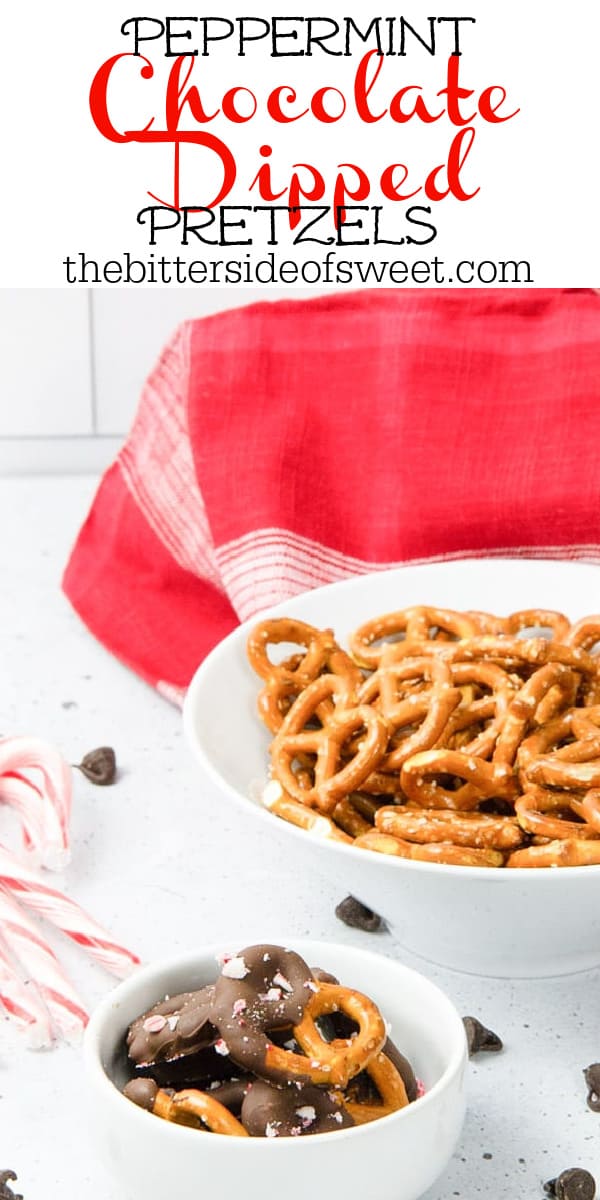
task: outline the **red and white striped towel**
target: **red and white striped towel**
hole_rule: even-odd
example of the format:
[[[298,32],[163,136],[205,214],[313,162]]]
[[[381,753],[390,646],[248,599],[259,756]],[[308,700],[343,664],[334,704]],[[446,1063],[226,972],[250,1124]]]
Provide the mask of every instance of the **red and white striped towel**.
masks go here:
[[[600,298],[591,290],[379,290],[254,305],[182,324],[166,347],[145,386],[130,437],[102,482],[65,572],[64,589],[87,625],[114,653],[174,700],[180,696],[199,661],[236,623],[303,590],[352,575],[399,564],[495,554],[600,560]]]

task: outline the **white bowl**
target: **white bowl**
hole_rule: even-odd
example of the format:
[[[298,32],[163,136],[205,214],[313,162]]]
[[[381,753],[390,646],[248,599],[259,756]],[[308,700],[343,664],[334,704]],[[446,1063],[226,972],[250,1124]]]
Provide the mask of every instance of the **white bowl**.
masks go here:
[[[457,970],[500,976],[533,977],[574,972],[600,964],[600,866],[553,869],[490,870],[416,862],[375,853],[311,835],[271,815],[252,796],[257,784],[267,780],[269,735],[256,715],[256,697],[261,683],[246,662],[245,642],[255,620],[245,623],[215,648],[195,674],[185,702],[184,721],[189,744],[202,765],[228,796],[271,830],[273,839],[284,842],[290,862],[290,886],[301,879],[302,860],[308,858],[339,886],[341,894],[351,893],[386,919],[396,937],[414,953]],[[375,615],[414,604],[494,611],[502,615],[523,608],[558,608],[574,619],[600,609],[600,569],[592,565],[543,561],[487,559],[402,568],[348,580],[303,594],[269,611],[269,615],[289,615],[322,627],[333,627],[342,643],[353,628]]]
[[[292,945],[310,964],[332,971],[343,983],[371,995],[392,1027],[391,1035],[425,1085],[427,1093],[404,1110],[361,1127],[299,1138],[245,1139],[206,1134],[164,1121],[127,1100],[118,1089],[122,1082],[119,1049],[129,1022],[165,995],[200,987],[217,978],[217,947],[143,969],[110,993],[94,1013],[85,1034],[84,1053],[90,1089],[90,1122],[105,1159],[115,1177],[122,1200],[162,1200],[173,1195],[179,1200],[195,1200],[208,1189],[222,1200],[264,1200],[265,1195],[282,1195],[287,1200],[306,1200],[307,1190],[318,1196],[343,1194],[346,1200],[417,1200],[444,1170],[456,1146],[464,1117],[464,1078],[467,1055],[463,1024],[452,1004],[439,989],[422,976],[384,957],[350,947],[299,940]]]

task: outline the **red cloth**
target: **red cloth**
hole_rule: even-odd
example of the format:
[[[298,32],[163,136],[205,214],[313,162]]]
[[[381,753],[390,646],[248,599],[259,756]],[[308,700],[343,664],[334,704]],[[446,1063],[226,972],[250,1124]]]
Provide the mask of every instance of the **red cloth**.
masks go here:
[[[600,560],[600,299],[592,290],[516,290],[372,291],[254,305],[183,324],[166,347],[144,389],[131,435],[101,485],[64,575],[64,590],[91,630],[125,662],[169,695],[186,686],[199,661],[238,621],[303,590],[347,576],[400,563],[492,554]]]

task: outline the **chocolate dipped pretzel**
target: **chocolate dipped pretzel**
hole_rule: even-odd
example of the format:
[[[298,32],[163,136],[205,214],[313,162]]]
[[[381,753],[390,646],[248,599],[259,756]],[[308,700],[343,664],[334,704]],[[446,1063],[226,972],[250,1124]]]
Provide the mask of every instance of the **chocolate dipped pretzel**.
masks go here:
[[[303,1136],[336,1131],[382,1117],[414,1101],[420,1092],[410,1063],[389,1040],[381,1013],[369,998],[338,983],[336,978],[320,968],[311,969],[296,952],[276,945],[255,945],[225,959],[215,984],[162,1000],[131,1023],[126,1038],[132,1076],[123,1091],[126,1097],[150,1113],[194,1129],[235,1136]]]

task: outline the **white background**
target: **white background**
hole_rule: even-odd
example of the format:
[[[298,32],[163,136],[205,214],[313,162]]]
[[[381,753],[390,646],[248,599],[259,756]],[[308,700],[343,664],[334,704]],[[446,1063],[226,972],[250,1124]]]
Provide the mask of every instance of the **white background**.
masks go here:
[[[0,475],[39,472],[84,473],[104,469],[114,457],[131,422],[143,383],[168,338],[180,321],[257,300],[265,301],[290,293],[284,289],[212,289],[205,291],[162,289],[76,289],[0,289]],[[303,295],[315,294],[305,288]]]
[[[471,0],[457,12],[477,17],[477,26],[465,32],[464,79],[471,88],[503,83],[521,114],[505,125],[480,128],[469,165],[468,182],[481,184],[481,192],[467,204],[446,200],[439,205],[439,238],[429,247],[450,263],[455,258],[531,259],[534,286],[586,286],[598,279],[600,253],[596,227],[596,64],[600,11],[590,0],[573,0],[568,6],[507,0],[500,4]],[[26,24],[17,4],[4,13],[2,91],[4,173],[0,251],[3,284],[7,286],[62,286],[64,255],[80,250],[105,260],[129,251],[141,255],[149,253],[143,229],[134,221],[150,190],[162,195],[169,184],[171,152],[162,148],[112,144],[102,138],[91,122],[87,101],[91,77],[106,58],[131,47],[119,31],[123,20],[136,14],[135,6],[116,0],[89,7],[70,0],[49,6],[38,0],[28,7]],[[247,185],[260,161],[257,148],[268,137],[284,176],[295,161],[315,161],[327,172],[349,158],[367,166],[373,175],[391,161],[406,160],[419,179],[424,169],[436,163],[451,137],[447,121],[435,126],[362,125],[355,119],[324,127],[308,119],[274,138],[272,123],[265,118],[234,128],[231,139],[239,165],[238,203],[248,199]],[[196,78],[209,104],[218,105],[223,88],[246,82],[262,95],[275,83],[295,82],[304,94],[325,83],[339,84],[348,93],[358,58],[270,59],[263,45],[243,60],[230,51],[200,61]],[[435,92],[444,82],[444,59],[416,49],[404,59],[386,58],[382,95],[389,97],[398,85],[417,82]],[[119,110],[131,114],[131,124],[142,123],[154,103],[158,123],[166,60],[156,54],[156,77],[143,93],[138,79],[128,81],[129,95],[115,93]],[[455,2],[442,0],[433,8],[414,3],[403,12],[418,27],[425,14],[457,15]],[[351,2],[327,7],[327,15],[371,19],[373,6]],[[298,5],[283,0],[275,6],[252,5],[247,15],[295,15]],[[238,6],[223,0],[211,11],[223,16],[239,15]],[[164,6],[144,6],[145,15],[165,16]],[[164,243],[165,254],[187,253],[173,242]],[[190,160],[188,171],[196,188],[198,164]],[[225,135],[225,126],[216,121],[213,131]]]

